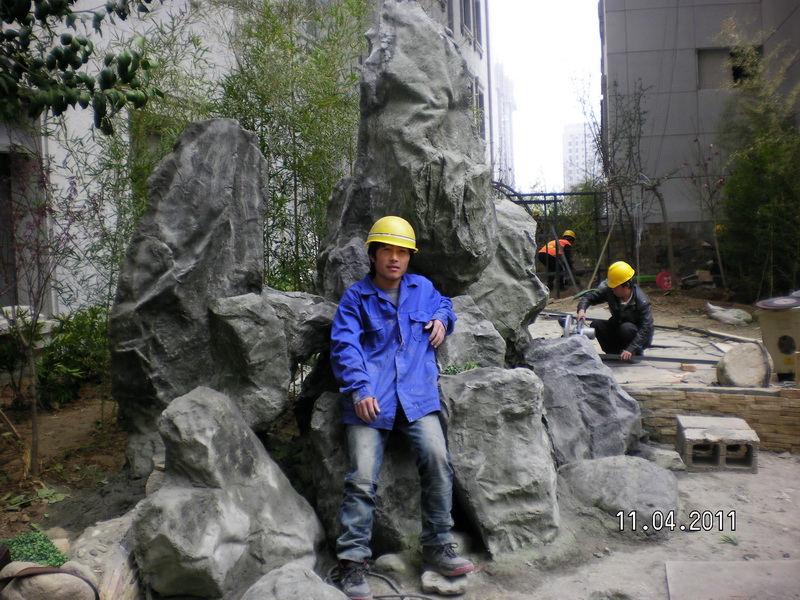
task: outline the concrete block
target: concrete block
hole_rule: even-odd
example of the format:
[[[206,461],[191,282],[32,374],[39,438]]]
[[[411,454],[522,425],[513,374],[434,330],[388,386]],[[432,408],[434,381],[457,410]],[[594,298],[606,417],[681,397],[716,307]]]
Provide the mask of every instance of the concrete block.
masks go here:
[[[753,473],[757,472],[757,454],[760,441],[758,436],[743,419],[735,417],[715,417],[680,415],[675,417],[677,422],[676,449],[690,472],[714,470],[733,470]]]

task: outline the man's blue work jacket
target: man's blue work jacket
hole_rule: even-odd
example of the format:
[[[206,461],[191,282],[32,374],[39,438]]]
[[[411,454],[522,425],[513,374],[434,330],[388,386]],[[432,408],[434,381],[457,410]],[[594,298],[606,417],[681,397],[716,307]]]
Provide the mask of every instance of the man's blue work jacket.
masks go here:
[[[440,319],[448,334],[452,332],[456,319],[450,299],[440,294],[426,277],[406,273],[401,280],[397,308],[382,289],[377,287],[368,275],[348,288],[340,302],[333,321],[331,340],[331,363],[343,396],[343,419],[346,424],[368,425],[355,415],[354,403],[366,397],[376,397],[381,411],[370,427],[392,429],[399,402],[410,422],[441,409],[437,385],[438,375],[434,349],[429,339],[432,331],[423,329],[431,319]]]

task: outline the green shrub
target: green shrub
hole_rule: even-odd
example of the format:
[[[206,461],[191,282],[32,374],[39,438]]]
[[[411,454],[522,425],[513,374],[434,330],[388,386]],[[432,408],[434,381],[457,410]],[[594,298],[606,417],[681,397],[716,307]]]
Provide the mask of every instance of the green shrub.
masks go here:
[[[441,372],[444,374],[449,375],[453,375],[458,374],[465,371],[474,369],[479,368],[477,364],[471,361],[467,361],[464,365],[451,365],[445,368]]]
[[[18,333],[11,327],[7,333],[0,335],[0,373],[6,376],[13,399],[12,408],[22,408],[23,404],[23,383],[25,359],[19,337]]]
[[[109,372],[109,353],[106,312],[97,306],[75,312],[65,317],[56,317],[57,323],[51,333],[51,341],[43,351],[39,367],[39,398],[42,405],[48,409],[76,400],[81,385],[85,382],[102,380]]]
[[[28,532],[9,539],[0,541],[0,545],[5,545],[9,547],[12,561],[16,561],[33,562],[41,565],[53,567],[61,567],[69,558],[60,553],[45,534],[38,532]]]

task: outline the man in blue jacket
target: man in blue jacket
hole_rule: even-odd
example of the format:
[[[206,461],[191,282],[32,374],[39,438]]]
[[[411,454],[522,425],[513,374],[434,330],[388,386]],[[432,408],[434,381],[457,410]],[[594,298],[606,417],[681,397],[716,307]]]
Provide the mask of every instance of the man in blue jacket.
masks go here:
[[[364,600],[373,598],[366,578],[378,480],[385,448],[392,430],[402,433],[415,454],[420,476],[423,564],[445,576],[464,575],[474,568],[471,562],[457,554],[451,531],[453,521],[451,516],[453,471],[444,432],[439,417],[441,408],[437,385],[438,373],[434,351],[452,331],[456,320],[450,299],[441,295],[425,277],[406,272],[416,245],[413,227],[401,217],[387,216],[375,222],[366,241],[370,262],[370,274],[348,288],[341,300],[332,327],[331,359],[334,373],[340,385],[350,461],[350,471],[345,479],[344,495],[340,513],[342,532],[337,542],[341,586],[350,599]]]

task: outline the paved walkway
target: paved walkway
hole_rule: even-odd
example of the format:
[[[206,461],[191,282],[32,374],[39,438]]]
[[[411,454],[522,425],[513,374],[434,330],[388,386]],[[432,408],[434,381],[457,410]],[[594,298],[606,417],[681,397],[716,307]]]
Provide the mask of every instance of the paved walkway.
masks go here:
[[[632,384],[676,384],[715,385],[717,380],[715,364],[709,364],[704,361],[717,361],[736,344],[741,342],[735,339],[726,339],[710,333],[705,334],[683,329],[661,327],[657,325],[652,346],[638,362],[604,361],[611,368],[617,380],[621,385]],[[563,335],[563,330],[557,321],[564,313],[555,313],[544,310],[529,329],[534,338],[555,338]],[[587,320],[608,318],[610,314],[606,307],[590,307],[587,311]],[[667,357],[675,361],[662,361],[648,360],[648,357]],[[603,352],[595,339],[594,343],[598,353]]]

